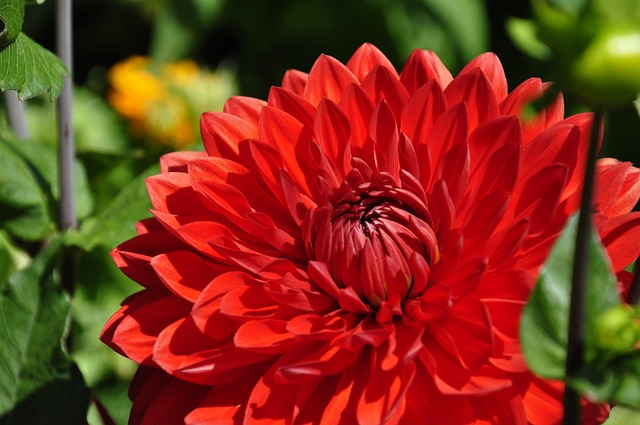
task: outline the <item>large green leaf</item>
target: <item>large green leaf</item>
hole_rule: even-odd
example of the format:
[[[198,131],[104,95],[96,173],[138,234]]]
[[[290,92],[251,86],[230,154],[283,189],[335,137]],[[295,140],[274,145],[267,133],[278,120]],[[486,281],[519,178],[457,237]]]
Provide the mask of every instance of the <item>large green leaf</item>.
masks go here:
[[[47,92],[50,98],[57,98],[61,91],[64,76],[69,74],[66,68],[59,58],[24,34],[20,32],[13,42],[0,51],[0,90],[16,90],[20,99],[27,99],[42,93]]]
[[[572,275],[572,267],[575,248],[577,221],[577,214],[569,220],[562,234],[555,244],[542,270],[536,286],[523,313],[520,334],[523,353],[530,368],[537,374],[546,378],[563,379],[565,375],[565,368]],[[590,243],[590,256],[587,287],[585,359],[587,363],[595,360],[598,355],[596,336],[596,325],[598,317],[610,308],[620,304],[615,277],[612,274],[608,259],[597,235],[593,234]]]
[[[30,267],[13,275],[0,295],[0,365],[0,425],[47,424],[79,424],[84,422],[90,395],[78,370],[63,350],[70,305],[70,298],[60,287],[55,270],[55,263],[61,244],[60,238],[56,236],[35,259]]]
[[[47,194],[48,192],[55,201],[59,201],[60,196],[59,183],[59,172],[57,156],[58,156],[56,149],[46,144],[16,139],[11,137],[6,137],[5,140],[9,147],[21,157],[30,168]],[[76,212],[79,218],[83,218],[89,215],[92,209],[92,196],[90,191],[85,169],[81,162],[76,160],[74,163],[74,189],[76,197]]]
[[[42,239],[53,227],[47,208],[47,200],[36,179],[27,164],[17,155],[12,150],[5,139],[0,138],[0,226],[11,234],[18,238],[31,241]]]
[[[148,176],[160,173],[158,165],[154,165],[148,168],[126,186],[107,208],[103,210],[97,215],[91,217],[85,221],[77,232],[68,234],[67,242],[87,250],[91,250],[97,245],[102,245],[111,248],[134,236],[135,236],[135,223],[140,220],[149,216],[148,209],[151,205],[144,181]]]
[[[25,0],[3,0],[0,4],[0,31],[0,49],[14,42],[21,30],[24,18]]]

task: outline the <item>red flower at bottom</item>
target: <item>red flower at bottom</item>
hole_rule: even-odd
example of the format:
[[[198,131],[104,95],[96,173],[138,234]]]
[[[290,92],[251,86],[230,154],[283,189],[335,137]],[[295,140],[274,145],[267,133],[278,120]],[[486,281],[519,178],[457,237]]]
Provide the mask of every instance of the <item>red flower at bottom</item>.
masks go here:
[[[289,70],[281,86],[272,88],[267,101],[240,97],[229,98],[223,113],[204,113],[201,124],[206,153],[182,152],[161,158],[162,174],[147,179],[154,217],[138,224],[138,236],[114,249],[113,256],[120,269],[146,289],[128,299],[105,327],[101,338],[113,349],[142,365],[131,386],[131,423],[243,424],[552,424],[561,421],[562,385],[536,378],[526,368],[518,341],[518,319],[545,259],[569,215],[577,210],[592,116],[587,114],[565,118],[561,98],[528,123],[517,116],[523,104],[543,93],[546,86],[537,79],[528,80],[508,94],[504,71],[493,53],[479,56],[453,78],[434,53],[415,50],[399,74],[377,48],[366,44],[344,65],[329,56],[321,56],[308,74]],[[640,254],[640,213],[629,213],[640,195],[640,170],[612,159],[598,163],[594,219],[621,283],[629,280],[624,268]],[[608,408],[588,405],[589,422],[602,422]]]

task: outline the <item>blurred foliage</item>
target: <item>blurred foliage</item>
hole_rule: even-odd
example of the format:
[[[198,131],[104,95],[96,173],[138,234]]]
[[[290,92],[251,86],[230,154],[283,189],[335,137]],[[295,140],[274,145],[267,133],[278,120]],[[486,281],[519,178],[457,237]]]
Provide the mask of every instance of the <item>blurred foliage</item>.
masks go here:
[[[4,0],[0,5],[0,64],[10,64],[10,66],[0,66],[0,90],[16,90],[20,99],[29,99],[45,91],[52,100],[60,94],[63,76],[68,75],[67,69],[59,58],[26,35],[22,30],[25,13],[25,0]]]

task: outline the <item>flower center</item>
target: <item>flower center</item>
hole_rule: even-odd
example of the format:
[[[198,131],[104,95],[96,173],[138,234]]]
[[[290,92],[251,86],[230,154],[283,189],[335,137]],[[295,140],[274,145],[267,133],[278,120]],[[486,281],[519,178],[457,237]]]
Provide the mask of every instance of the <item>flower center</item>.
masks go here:
[[[390,314],[401,314],[401,303],[409,296],[424,291],[429,273],[429,267],[438,260],[436,237],[430,225],[431,220],[424,195],[411,190],[411,185],[402,187],[387,173],[374,174],[367,180],[355,168],[349,174],[341,186],[333,191],[325,205],[315,210],[310,220],[311,232],[314,236],[312,243],[312,256],[326,264],[335,282],[344,288],[351,287],[361,299],[375,309],[390,309]]]

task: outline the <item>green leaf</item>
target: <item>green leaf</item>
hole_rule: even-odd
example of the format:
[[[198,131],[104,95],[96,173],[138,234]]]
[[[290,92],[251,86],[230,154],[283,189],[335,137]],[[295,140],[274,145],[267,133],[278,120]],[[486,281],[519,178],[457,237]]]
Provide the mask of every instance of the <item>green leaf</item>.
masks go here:
[[[46,91],[51,99],[58,97],[61,91],[64,76],[69,74],[66,68],[59,58],[21,32],[17,36],[14,41],[0,52],[0,91],[13,90],[17,91],[20,99],[28,99]]]
[[[157,164],[148,168],[125,187],[109,206],[96,216],[91,217],[85,221],[77,232],[67,234],[67,243],[89,251],[99,244],[111,248],[135,236],[135,223],[141,219],[149,217],[148,209],[151,205],[144,181],[148,176],[160,173]]]
[[[577,215],[568,220],[563,232],[555,244],[542,270],[536,286],[524,310],[521,321],[520,333],[522,348],[527,363],[533,372],[545,378],[561,379],[565,378],[565,367],[573,261],[576,237]],[[596,340],[596,324],[598,316],[621,302],[616,288],[616,280],[612,273],[608,258],[596,234],[592,234],[590,245],[590,256],[587,286],[585,360],[587,364],[592,361],[599,355]]]
[[[21,30],[24,18],[24,12],[25,4],[24,0],[4,0],[0,5],[0,22],[3,26],[0,30],[0,49],[1,49],[14,42]]]
[[[506,30],[514,44],[520,48],[524,52],[530,56],[540,60],[544,60],[551,57],[551,49],[545,44],[539,40],[536,34],[537,32],[537,28],[534,22],[528,19],[514,18],[512,17],[507,20],[506,25]]]
[[[17,155],[10,148],[6,140],[0,137],[0,227],[19,239],[34,241],[41,239],[54,227],[47,209],[47,200],[33,174],[27,164]]]
[[[598,402],[614,402],[618,404],[640,409],[640,351],[624,356],[622,356],[600,365],[587,365],[579,376],[568,381],[570,385],[591,400]]]
[[[60,288],[55,271],[55,262],[61,246],[61,238],[56,237],[49,244],[34,260],[31,267],[13,275],[8,284],[0,294],[0,365],[0,425],[42,424],[75,424],[84,423],[90,395],[77,368],[61,347],[65,337],[70,304],[69,296]]]
[[[19,140],[7,136],[5,140],[8,144],[29,166],[38,179],[44,192],[51,194],[53,200],[58,201],[60,196],[59,183],[59,172],[57,156],[57,150],[48,145],[31,141]],[[85,169],[81,162],[77,160],[74,163],[74,188],[76,196],[76,211],[79,218],[87,217],[91,212],[93,203],[92,196],[90,191]]]

